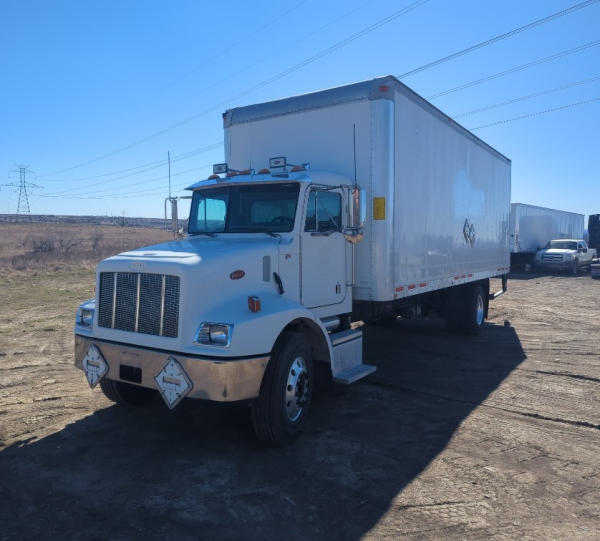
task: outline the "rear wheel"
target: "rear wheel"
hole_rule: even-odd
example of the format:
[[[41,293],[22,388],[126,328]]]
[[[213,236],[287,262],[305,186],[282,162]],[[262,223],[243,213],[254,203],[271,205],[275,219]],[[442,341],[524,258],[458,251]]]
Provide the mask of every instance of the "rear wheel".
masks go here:
[[[484,288],[480,284],[476,284],[471,286],[462,287],[456,291],[449,292],[447,299],[446,313],[445,317],[447,326],[453,330],[475,334],[478,333],[483,326],[486,312],[486,300]]]
[[[142,405],[150,402],[156,394],[154,390],[104,378],[99,381],[101,390],[108,399],[118,404],[133,406]]]
[[[259,440],[268,443],[281,445],[291,442],[303,429],[306,423],[311,402],[314,376],[311,349],[303,335],[298,333],[286,333],[275,347],[264,376],[259,397],[252,405],[252,420],[255,433]]]

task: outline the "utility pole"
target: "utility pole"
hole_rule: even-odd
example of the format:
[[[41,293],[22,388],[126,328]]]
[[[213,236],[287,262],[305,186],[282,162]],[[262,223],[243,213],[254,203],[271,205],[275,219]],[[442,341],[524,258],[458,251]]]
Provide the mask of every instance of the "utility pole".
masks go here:
[[[171,198],[171,168],[170,155],[170,151],[168,151],[168,174],[169,192],[169,198]]]
[[[18,165],[16,169],[11,170],[8,174],[19,173],[19,181],[5,184],[2,186],[9,186],[14,188],[18,188],[19,192],[18,197],[18,201],[16,215],[16,221],[18,221],[20,216],[26,216],[29,221],[31,221],[31,215],[28,192],[28,189],[43,187],[27,181],[26,178],[27,174],[34,173],[26,166],[22,165]]]

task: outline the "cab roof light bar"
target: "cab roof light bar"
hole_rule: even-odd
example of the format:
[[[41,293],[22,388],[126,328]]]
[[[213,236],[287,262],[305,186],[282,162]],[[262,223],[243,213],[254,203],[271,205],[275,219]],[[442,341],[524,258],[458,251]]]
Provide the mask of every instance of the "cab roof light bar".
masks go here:
[[[259,170],[259,174],[270,174],[272,169],[283,169],[282,173],[287,173],[287,166],[292,167],[291,172],[298,172],[307,170],[311,167],[309,163],[303,163],[299,165],[288,163],[285,156],[269,158],[269,169],[265,168]],[[240,175],[255,175],[255,169],[238,170],[232,169],[226,163],[213,164],[213,174],[208,177],[209,180],[226,180],[220,177],[220,175],[225,175],[225,178],[231,178]]]

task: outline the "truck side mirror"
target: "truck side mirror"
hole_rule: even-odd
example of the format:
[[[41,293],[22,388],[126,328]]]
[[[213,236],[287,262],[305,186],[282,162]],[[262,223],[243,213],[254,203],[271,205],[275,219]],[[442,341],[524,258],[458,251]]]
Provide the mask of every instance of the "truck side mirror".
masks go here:
[[[366,192],[358,187],[355,187],[350,190],[350,222],[349,227],[358,229],[359,228],[363,228],[366,222]]]
[[[366,192],[356,187],[349,190],[349,225],[343,232],[345,239],[349,242],[355,244],[361,241],[364,235],[362,229],[365,225],[366,221]]]

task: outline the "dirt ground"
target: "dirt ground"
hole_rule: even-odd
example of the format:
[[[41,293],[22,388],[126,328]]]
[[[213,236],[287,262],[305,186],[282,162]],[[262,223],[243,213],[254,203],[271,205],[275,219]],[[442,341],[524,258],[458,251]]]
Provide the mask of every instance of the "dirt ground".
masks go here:
[[[368,327],[365,332],[365,359],[379,368],[371,378],[351,386],[345,395],[317,395],[307,431],[295,444],[283,448],[261,447],[254,439],[245,406],[220,407],[188,400],[172,413],[159,401],[138,410],[113,406],[98,389],[90,390],[82,373],[73,367],[72,324],[77,304],[93,295],[93,270],[58,270],[6,273],[0,287],[0,539],[66,538],[81,539],[251,539],[256,538],[309,539],[407,538],[412,539],[597,539],[600,526],[600,282],[583,275],[578,277],[521,275],[509,281],[509,292],[492,303],[488,325],[476,338],[450,334],[437,321],[401,322],[385,327]]]

